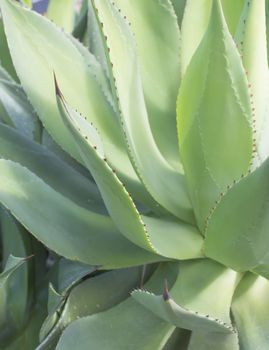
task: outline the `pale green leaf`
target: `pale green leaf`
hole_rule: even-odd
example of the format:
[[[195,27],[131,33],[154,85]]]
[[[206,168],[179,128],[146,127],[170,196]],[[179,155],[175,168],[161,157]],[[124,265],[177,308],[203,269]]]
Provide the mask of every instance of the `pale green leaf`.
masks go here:
[[[239,50],[242,55],[243,64],[247,72],[248,80],[250,84],[250,90],[252,102],[253,122],[253,127],[255,131],[255,146],[257,150],[256,161],[258,165],[269,156],[269,144],[268,140],[269,122],[268,114],[269,108],[268,98],[269,94],[269,76],[267,58],[266,20],[265,9],[265,0],[252,0],[250,1],[245,1],[245,4],[237,30],[236,36],[236,40]]]
[[[0,101],[10,121],[8,124],[15,127],[17,129],[24,135],[31,139],[35,139],[38,143],[40,141],[40,137],[41,127],[40,123],[34,111],[27,98],[20,85],[16,84],[13,82],[2,80],[0,78]]]
[[[47,17],[50,19],[59,26],[61,27],[67,32],[71,33],[74,27],[75,17],[74,0],[50,0],[49,3],[47,11]]]
[[[179,162],[178,143],[176,129],[176,112],[175,107],[180,81],[180,34],[175,14],[170,1],[166,0],[157,1],[153,0],[138,0],[134,1],[130,0],[114,0],[117,6],[130,22],[131,29],[134,33],[137,46],[138,63],[141,68],[141,76],[144,95],[148,114],[149,122],[155,142],[166,160],[177,169],[181,169]]]
[[[71,324],[64,332],[56,348],[58,350],[68,350],[71,348],[85,350],[90,348],[106,350],[135,350],[139,349],[148,350],[162,350],[175,328],[159,318],[137,303],[134,299],[129,297],[128,299],[106,311],[101,313],[83,318]],[[151,287],[158,285],[156,292],[160,291],[160,286],[165,275],[172,283],[177,264],[167,264],[159,267],[146,286]]]
[[[217,350],[215,349],[222,350],[240,350],[239,346],[238,333],[226,334],[219,333],[217,332],[205,333],[197,331],[198,332],[192,332],[192,336],[191,336],[189,345],[187,349],[190,350]]]
[[[111,61],[110,70],[110,78],[113,79],[113,89],[115,98],[119,98],[119,111],[130,155],[139,176],[154,199],[164,208],[176,216],[188,222],[193,222],[193,215],[186,189],[184,176],[172,167],[168,163],[161,153],[155,142],[149,122],[148,115],[144,98],[137,53],[134,37],[129,26],[127,21],[116,7],[108,0],[95,2],[96,12],[104,37],[107,41],[107,46],[106,50],[109,55]]]
[[[12,78],[16,80],[18,79],[13,65],[8,46],[4,29],[3,20],[0,11],[0,63],[3,68],[9,73]]]
[[[232,311],[238,331],[240,349],[249,350],[259,349],[260,350],[267,350],[268,346],[268,339],[269,317],[268,311],[269,289],[269,284],[268,280],[250,273],[247,273],[240,283],[236,291],[232,305]]]
[[[86,280],[81,283],[72,289],[64,306],[60,313],[60,318],[52,330],[48,335],[41,343],[37,350],[41,350],[51,348],[56,345],[61,334],[67,326],[76,320],[87,316],[97,314],[117,305],[119,303],[128,297],[131,290],[139,285],[141,279],[142,269],[140,268],[132,268],[134,269],[117,270],[111,271]]]
[[[170,218],[164,221],[159,218],[141,216],[138,211],[132,199],[115,173],[108,165],[105,157],[103,145],[97,130],[67,104],[59,89],[56,81],[56,91],[58,104],[63,120],[72,133],[80,151],[81,155],[94,178],[100,191],[106,206],[115,224],[123,235],[134,243],[143,248],[171,258],[200,257],[201,253],[202,238],[195,227],[181,223]],[[166,235],[162,234],[165,228]]]
[[[259,273],[269,278],[269,265],[268,246],[269,242],[268,231],[269,224],[268,211],[268,199],[269,189],[268,185],[269,167],[269,158],[261,166],[234,185],[222,198],[209,219],[206,232],[205,247],[205,254],[209,257],[235,269],[241,271],[245,271],[258,268]]]
[[[0,123],[0,154],[1,158],[9,159],[26,167],[46,182],[46,183],[57,191],[73,201],[77,204],[85,208],[101,213],[105,213],[106,211],[98,190],[95,184],[94,184],[84,176],[73,169],[64,162],[58,158],[45,148],[36,143],[31,141],[13,129],[6,126]]]
[[[239,278],[236,272],[228,269],[208,259],[204,259],[191,262],[187,262],[181,263],[177,280],[169,291],[165,288],[163,295],[158,296],[146,291],[133,291],[132,296],[155,314],[178,327],[197,331],[212,332],[221,332],[228,333],[233,331],[233,327],[230,319],[230,307],[233,294],[238,282]],[[217,302],[212,304],[212,295],[217,295]]]
[[[210,210],[214,205],[220,194],[229,185],[248,171],[252,157],[252,138],[250,97],[248,90],[248,84],[240,58],[239,54],[231,37],[224,19],[219,0],[213,3],[212,12],[209,26],[203,39],[192,59],[183,80],[180,88],[177,108],[178,112],[178,128],[181,157],[184,168],[190,195],[196,218],[200,231],[204,230],[205,222]]]
[[[61,255],[73,260],[78,260],[82,262],[94,265],[101,265],[106,268],[137,265],[160,260],[159,256],[152,254],[133,245],[118,232],[109,217],[94,213],[79,206],[54,190],[31,172],[17,163],[5,160],[0,160],[0,180],[3,185],[0,190],[0,202],[11,211],[16,218],[39,240],[48,247]]]
[[[82,53],[68,36],[47,19],[29,10],[10,0],[1,0],[0,2],[11,53],[15,66],[23,87],[27,95],[38,114],[44,126],[56,142],[66,151],[78,160],[82,162],[73,141],[60,118],[55,99],[53,79],[53,71],[56,73],[66,98],[72,106],[80,111],[89,121],[94,123],[102,135],[108,159],[118,172],[131,191],[141,194],[145,192],[134,171],[127,155],[118,120],[103,91],[104,74],[100,65],[93,56],[86,50]],[[25,62],[32,62],[26,66]]]

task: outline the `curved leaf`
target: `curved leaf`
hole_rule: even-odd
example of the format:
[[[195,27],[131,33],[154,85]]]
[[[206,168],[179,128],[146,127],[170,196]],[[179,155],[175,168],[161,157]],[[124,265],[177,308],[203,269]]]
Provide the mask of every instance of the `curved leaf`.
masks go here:
[[[132,294],[133,297],[158,316],[180,328],[184,328],[200,332],[221,332],[226,333],[233,332],[233,328],[230,318],[230,307],[233,294],[238,282],[238,276],[236,272],[228,269],[208,259],[195,261],[181,263],[178,277],[169,294],[166,286],[163,295],[157,296],[149,292],[143,291],[134,291]],[[212,304],[212,295],[218,294],[218,302]]]
[[[268,280],[250,273],[249,273],[244,276],[237,289],[232,304],[232,311],[239,334],[239,339],[240,349],[249,350],[257,349],[266,350],[268,346],[268,338],[269,316],[267,310],[268,310],[269,290],[269,284]]]
[[[129,1],[123,0],[114,0],[117,6],[130,22],[131,28],[134,33],[137,46],[138,63],[141,68],[141,76],[144,95],[148,114],[149,122],[155,142],[166,160],[177,169],[181,169],[179,162],[178,142],[176,131],[176,112],[175,107],[180,81],[180,34],[175,14],[170,1],[166,0],[159,1],[151,0],[144,1],[144,0]]]
[[[11,211],[16,218],[39,240],[48,247],[61,255],[73,260],[78,260],[82,262],[94,265],[101,265],[105,268],[116,268],[142,264],[157,261],[163,258],[156,255],[152,254],[133,245],[120,234],[115,228],[109,217],[94,213],[79,206],[57,192],[46,184],[39,178],[28,170],[16,163],[5,160],[0,160],[0,180],[2,184],[0,191],[0,202]]]
[[[34,111],[22,89],[21,86],[10,81],[4,81],[0,79],[0,102],[3,106],[4,110],[7,114],[10,121],[8,124],[15,127],[17,129],[24,135],[31,139],[35,139],[38,143],[40,140],[40,130],[41,126]]]
[[[241,54],[243,63],[246,70],[249,82],[251,84],[250,89],[252,99],[253,117],[253,126],[255,130],[255,143],[257,150],[257,162],[258,164],[265,160],[269,155],[269,145],[268,141],[269,121],[268,115],[269,107],[268,99],[269,93],[269,76],[267,58],[266,20],[265,11],[265,1],[263,0],[258,1],[254,0],[249,1],[245,1],[245,4],[238,27],[236,35],[236,41]]]
[[[211,208],[221,192],[236,179],[249,170],[252,154],[251,107],[247,81],[241,61],[224,19],[219,0],[213,2],[213,4],[209,27],[200,45],[192,59],[182,82],[178,99],[178,128],[181,157],[184,168],[190,195],[199,228],[203,232],[206,219]]]
[[[201,256],[201,252],[202,238],[196,229],[187,224],[183,224],[171,219],[164,220],[160,218],[141,216],[138,211],[131,197],[122,184],[113,170],[109,166],[106,161],[102,141],[99,136],[97,130],[85,120],[78,113],[68,106],[62,95],[56,81],[56,92],[59,109],[64,122],[72,133],[80,151],[81,155],[94,178],[98,186],[109,213],[121,233],[132,242],[145,249],[172,258],[185,258]],[[166,236],[162,233],[166,230]]]
[[[50,0],[49,3],[47,11],[47,17],[57,24],[57,25],[61,27],[67,32],[71,33],[73,29],[75,20],[74,5],[74,0]]]
[[[73,169],[61,160],[55,156],[45,148],[36,143],[31,141],[13,129],[6,126],[0,123],[0,154],[1,158],[8,159],[18,163],[27,168],[41,178],[50,186],[80,206],[93,211],[101,213],[106,213],[106,211],[98,190],[96,186],[84,176]]]
[[[10,0],[1,0],[0,3],[11,54],[23,87],[27,95],[48,132],[59,145],[79,161],[82,162],[73,140],[61,120],[56,104],[54,92],[53,70],[61,82],[62,89],[66,98],[70,104],[80,111],[89,121],[94,123],[102,135],[108,159],[132,191],[142,193],[144,189],[137,177],[128,158],[117,118],[103,91],[104,74],[101,66],[91,54],[85,50],[83,54],[68,36],[47,19],[29,10]],[[36,88],[36,77],[43,84]],[[26,66],[25,62],[32,62]],[[75,74],[76,80],[72,78]]]
[[[175,328],[154,315],[136,302],[133,298],[128,298],[123,302],[102,313],[83,318],[71,324],[64,332],[56,348],[58,350],[67,350],[71,348],[78,348],[82,350],[90,348],[108,350],[134,350],[138,349],[149,350],[161,350],[173,332]],[[177,264],[172,265],[166,264],[158,269],[146,285],[151,286],[156,285],[160,286],[164,275],[170,279],[173,279]],[[157,293],[159,288],[156,288]]]
[[[160,205],[171,213],[187,222],[193,222],[193,214],[191,209],[183,175],[169,165],[169,164],[160,152],[156,144],[149,124],[148,115],[144,98],[141,78],[140,76],[138,59],[133,35],[126,20],[116,7],[108,0],[94,2],[99,23],[103,32],[103,36],[107,41],[106,51],[109,56],[112,63],[110,65],[110,78],[113,79],[113,90],[115,98],[119,101],[119,111],[131,158],[139,176],[151,195]],[[151,156],[148,157],[149,152]]]
[[[10,75],[13,79],[18,80],[13,64],[10,54],[4,29],[3,20],[0,12],[0,62],[3,67]]]
[[[215,349],[222,350],[240,350],[239,345],[238,335],[236,333],[230,334],[225,334],[214,332],[208,333],[196,332],[192,332],[189,345],[188,350],[217,350]]]
[[[205,247],[205,254],[209,257],[235,269],[241,271],[245,271],[254,269],[267,278],[269,278],[269,259],[267,247],[269,243],[268,230],[269,225],[268,210],[268,201],[269,189],[268,185],[269,167],[269,159],[257,169],[234,185],[222,198],[209,219],[206,232]]]
[[[131,268],[133,269],[116,270],[104,273],[98,276],[85,280],[72,289],[60,314],[60,318],[52,330],[44,340],[42,341],[37,350],[41,350],[55,347],[63,331],[70,324],[78,319],[91,315],[95,315],[108,309],[114,307],[128,297],[131,290],[139,285],[142,271],[141,268]]]

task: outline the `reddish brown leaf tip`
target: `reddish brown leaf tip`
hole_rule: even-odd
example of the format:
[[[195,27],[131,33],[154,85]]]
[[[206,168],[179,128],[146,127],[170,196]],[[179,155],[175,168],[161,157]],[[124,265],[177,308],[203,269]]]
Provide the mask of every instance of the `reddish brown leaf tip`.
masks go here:
[[[164,301],[168,301],[170,298],[169,292],[168,290],[168,286],[167,279],[165,279],[164,282],[163,297]]]
[[[54,70],[53,72],[54,80],[55,92],[57,96],[62,97],[62,94],[57,81],[56,76]]]

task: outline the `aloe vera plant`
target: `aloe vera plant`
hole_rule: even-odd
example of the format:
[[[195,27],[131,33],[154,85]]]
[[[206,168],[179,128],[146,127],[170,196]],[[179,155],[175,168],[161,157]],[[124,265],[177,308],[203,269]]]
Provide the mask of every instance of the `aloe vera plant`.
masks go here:
[[[0,0],[1,13],[0,92],[0,178],[2,272],[0,276],[0,349],[159,350],[262,350],[268,348],[269,328],[268,179],[269,173],[268,110],[267,1],[263,0],[113,0],[92,0],[81,2],[81,7],[74,6],[75,2],[50,1],[47,19],[12,0]]]

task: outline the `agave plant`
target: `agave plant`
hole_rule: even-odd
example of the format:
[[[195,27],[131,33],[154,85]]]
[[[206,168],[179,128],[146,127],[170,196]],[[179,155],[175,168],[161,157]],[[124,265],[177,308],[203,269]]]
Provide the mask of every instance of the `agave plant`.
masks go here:
[[[269,330],[269,262],[268,245],[269,141],[268,95],[269,91],[265,0],[132,0],[90,0],[77,9],[70,0],[64,18],[60,17],[67,2],[50,0],[48,15],[56,24],[12,0],[0,0],[4,27],[0,77],[0,200],[2,207],[3,272],[0,276],[1,310],[0,316],[2,349],[32,349],[173,350],[262,350],[268,348]],[[20,233],[40,248],[27,250]],[[36,266],[37,287],[31,292],[35,280],[30,276],[31,264]],[[24,282],[23,292],[18,292],[19,280]],[[13,290],[7,303],[8,292],[13,285]],[[46,246],[49,259],[43,254]],[[34,259],[24,259],[34,253]],[[25,342],[33,335],[32,343]]]

